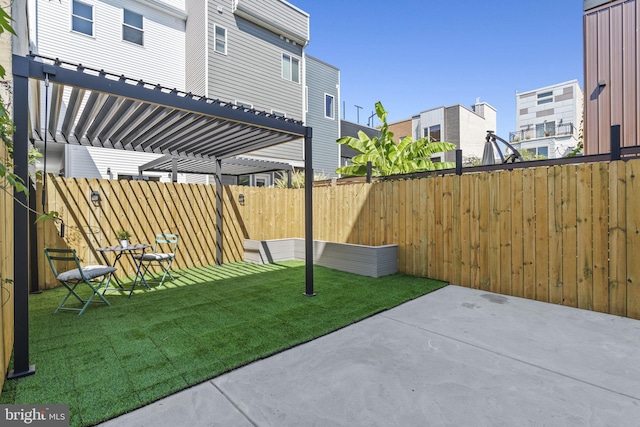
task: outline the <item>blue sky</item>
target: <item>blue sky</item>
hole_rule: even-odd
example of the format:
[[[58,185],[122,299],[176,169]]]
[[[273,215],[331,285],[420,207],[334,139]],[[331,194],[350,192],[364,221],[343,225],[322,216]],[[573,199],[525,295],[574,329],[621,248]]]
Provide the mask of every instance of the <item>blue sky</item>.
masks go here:
[[[401,120],[425,110],[445,105],[461,104],[470,107],[478,97],[497,109],[497,134],[506,139],[509,132],[515,130],[515,93],[576,79],[583,85],[583,0],[506,0],[410,1],[288,0],[294,5],[310,14],[310,40],[306,53],[341,69],[341,99],[345,104],[345,119],[355,122],[357,118],[356,104],[364,108],[360,111],[360,123],[366,124],[376,101],[380,100],[388,112],[390,122]]]

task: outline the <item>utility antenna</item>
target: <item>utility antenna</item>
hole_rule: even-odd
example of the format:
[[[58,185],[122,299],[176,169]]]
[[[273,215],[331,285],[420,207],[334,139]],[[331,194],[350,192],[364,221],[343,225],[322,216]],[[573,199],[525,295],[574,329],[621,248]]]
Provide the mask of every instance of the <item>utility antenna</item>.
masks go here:
[[[353,105],[356,107],[357,111],[357,122],[359,125],[359,112],[363,107],[357,105]]]

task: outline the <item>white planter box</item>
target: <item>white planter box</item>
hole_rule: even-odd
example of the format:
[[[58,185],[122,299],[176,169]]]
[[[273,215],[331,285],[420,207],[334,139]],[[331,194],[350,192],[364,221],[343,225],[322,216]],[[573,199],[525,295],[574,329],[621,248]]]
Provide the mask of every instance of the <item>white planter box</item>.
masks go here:
[[[371,246],[321,241],[315,240],[314,245],[314,264],[329,268],[366,276],[377,277],[397,273],[397,245]],[[245,253],[244,259],[248,262],[263,264],[289,260],[305,260],[305,240],[300,238],[288,238],[262,241],[249,239],[245,239],[244,245]]]

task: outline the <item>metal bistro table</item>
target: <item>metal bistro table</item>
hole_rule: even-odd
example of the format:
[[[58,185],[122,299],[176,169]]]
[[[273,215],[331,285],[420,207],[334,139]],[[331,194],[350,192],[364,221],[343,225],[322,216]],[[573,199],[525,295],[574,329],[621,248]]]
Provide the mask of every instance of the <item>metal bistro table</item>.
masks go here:
[[[152,246],[149,244],[129,244],[128,246],[124,247],[120,245],[105,247],[97,249],[101,254],[107,265],[114,267],[121,257],[126,254],[130,255],[135,267],[137,273],[140,267],[139,263],[133,255],[137,252],[143,253],[148,248]],[[111,273],[108,279],[105,287],[103,291],[103,295],[108,290],[120,290],[124,289],[121,283],[115,274],[116,273]],[[116,255],[111,265],[106,255],[108,252],[114,252]],[[115,280],[119,288],[115,287],[109,287],[112,278]]]

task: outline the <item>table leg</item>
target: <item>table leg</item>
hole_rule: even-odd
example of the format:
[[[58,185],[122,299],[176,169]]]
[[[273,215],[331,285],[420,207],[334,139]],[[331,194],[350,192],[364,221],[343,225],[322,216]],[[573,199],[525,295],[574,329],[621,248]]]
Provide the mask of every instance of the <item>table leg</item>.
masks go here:
[[[112,278],[115,279],[115,280],[117,284],[120,289],[123,289],[123,287],[117,276],[114,271],[110,273],[107,279],[105,287],[103,291],[103,295],[107,290],[111,290],[112,289],[116,290],[119,288],[112,287],[114,288],[109,288],[110,283]],[[122,255],[122,252],[118,252],[120,253],[117,253],[112,265],[110,266],[114,267]],[[109,265],[108,261],[103,252],[102,255],[108,265]]]
[[[115,258],[112,266],[115,267],[116,264],[123,254],[123,252],[119,252],[116,256]],[[121,289],[123,288],[122,284],[117,277],[118,276],[114,274],[116,273],[111,273],[113,274],[113,278],[117,281],[116,282]]]
[[[132,257],[133,261],[136,266],[136,275],[130,292],[129,297],[130,298],[137,284],[138,278],[140,276],[140,280],[144,285],[147,289],[151,290],[151,289],[146,280],[144,277],[144,275],[141,271],[142,261],[142,259],[136,261],[136,257]]]

